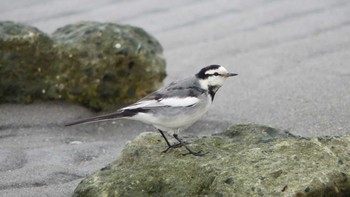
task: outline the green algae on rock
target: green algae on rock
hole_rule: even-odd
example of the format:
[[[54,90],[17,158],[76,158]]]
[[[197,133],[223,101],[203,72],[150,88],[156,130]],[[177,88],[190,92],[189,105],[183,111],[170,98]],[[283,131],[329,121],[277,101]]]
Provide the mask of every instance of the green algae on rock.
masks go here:
[[[118,107],[134,102],[140,98],[160,87],[165,76],[165,61],[162,55],[162,48],[158,41],[142,29],[140,28],[127,25],[121,25],[110,23],[87,22],[75,23],[58,29],[53,33],[52,37],[55,43],[59,56],[60,62],[57,66],[58,74],[51,82],[56,84],[54,92],[56,92],[55,97],[63,97],[75,102],[81,103],[97,110]]]
[[[350,162],[348,155],[350,154],[350,136],[302,139],[269,127],[250,124],[248,125],[237,125],[230,128],[225,132],[209,136],[184,138],[188,141],[193,143],[189,146],[196,150],[200,149],[209,153],[203,157],[181,156],[184,150],[180,148],[172,150],[165,154],[161,152],[165,147],[160,135],[156,133],[144,133],[130,143],[126,145],[120,158],[82,181],[76,189],[73,196],[186,196],[330,196],[348,196],[350,192],[349,170]]]
[[[53,42],[50,37],[36,28],[23,24],[9,21],[0,22],[0,103],[9,102],[21,102],[28,103],[45,96],[42,91],[49,86],[44,82],[46,77],[52,72],[51,67],[52,62],[55,62],[56,57],[53,51]]]
[[[11,22],[0,22],[0,103],[7,102],[31,102],[36,99],[47,100],[66,100],[78,103],[96,110],[101,110],[119,107],[133,102],[160,87],[165,76],[165,61],[162,55],[162,47],[156,39],[140,28],[127,25],[121,25],[110,23],[84,22],[68,25],[55,31],[51,38],[36,28],[27,25]]]

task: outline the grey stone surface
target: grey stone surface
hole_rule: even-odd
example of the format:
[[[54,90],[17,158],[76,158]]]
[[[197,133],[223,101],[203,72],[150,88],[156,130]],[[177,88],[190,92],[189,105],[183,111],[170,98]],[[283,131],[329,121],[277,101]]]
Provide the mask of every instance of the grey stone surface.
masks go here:
[[[334,138],[321,138],[299,139],[271,127],[249,124],[230,127],[227,131],[210,136],[200,137],[189,137],[184,140],[193,143],[189,146],[193,149],[201,149],[208,154],[202,157],[183,156],[184,148],[178,148],[163,154],[159,152],[164,148],[164,142],[159,135],[152,133],[146,133],[138,137],[133,141],[125,146],[119,159],[84,179],[77,187],[73,196],[77,197],[138,196],[266,196],[350,196],[349,164],[348,158],[350,143],[350,136]]]
[[[161,0],[102,1],[82,0],[63,1],[53,0],[32,0],[24,1],[2,0],[0,8],[0,20],[11,20],[28,23],[39,28],[49,34],[59,27],[75,22],[88,20],[128,24],[141,27],[158,39],[164,48],[168,76],[166,82],[192,75],[205,65],[214,63],[221,64],[240,75],[236,79],[227,81],[218,94],[210,111],[201,121],[187,130],[199,134],[209,134],[224,130],[231,124],[254,122],[288,130],[294,134],[306,136],[342,135],[350,133],[350,68],[347,64],[350,54],[350,2],[346,0],[298,0],[290,1],[256,0],[252,1],[240,0],[229,1],[225,0],[204,1],[188,0],[169,1],[165,3]],[[82,126],[58,130],[49,124],[60,119],[60,124],[72,120],[92,116],[91,112],[76,106],[57,104],[36,104],[30,106],[16,105],[0,105],[0,126],[9,128],[8,124],[17,126],[12,129],[0,130],[2,134],[13,137],[1,138],[0,146],[17,152],[35,150],[43,154],[32,154],[25,157],[31,161],[40,161],[12,171],[0,171],[0,177],[6,177],[0,185],[8,185],[0,191],[7,196],[70,196],[81,179],[65,183],[53,182],[46,178],[50,173],[67,172],[72,168],[81,176],[88,175],[113,161],[119,154],[126,140],[131,140],[141,132],[154,130],[139,123],[126,121]],[[59,136],[70,136],[78,133],[84,136],[83,147],[70,156],[89,150],[96,142],[110,144],[109,149],[97,157],[78,166],[46,160],[53,151],[66,159],[69,151],[60,151],[54,148],[59,145],[68,149],[80,147],[81,145],[68,146]],[[39,172],[30,167],[50,169],[42,172],[42,179],[51,183],[44,186],[35,186],[29,177],[39,176]],[[5,168],[12,159],[8,159],[0,166]],[[43,143],[42,139],[50,139],[52,143]],[[5,158],[6,152],[0,152],[1,158]],[[21,154],[15,157],[20,158]]]
[[[88,116],[94,115],[85,108],[59,102],[46,102],[44,103],[36,102],[30,105],[18,104],[4,104],[0,105],[0,175],[0,190],[1,196],[70,196],[80,179],[90,174],[97,169],[101,168],[119,156],[121,149],[127,141],[131,140],[137,136],[141,131],[153,129],[136,122],[120,121],[89,125],[83,125],[79,127],[64,127],[63,125],[69,120],[75,120],[83,115]]]

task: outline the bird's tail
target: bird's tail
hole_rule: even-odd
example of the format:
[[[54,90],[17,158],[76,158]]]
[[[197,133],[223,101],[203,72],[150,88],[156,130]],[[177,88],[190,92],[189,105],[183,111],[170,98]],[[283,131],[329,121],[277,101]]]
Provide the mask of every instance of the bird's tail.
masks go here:
[[[118,111],[113,113],[102,115],[90,118],[84,119],[83,119],[76,121],[65,124],[65,126],[69,126],[81,124],[97,122],[106,121],[120,118],[125,117],[123,111]]]
[[[66,126],[70,126],[80,124],[97,122],[106,121],[115,119],[131,117],[134,116],[139,113],[145,113],[149,111],[149,109],[137,108],[131,108],[127,109],[126,107],[115,112],[86,119],[84,119],[80,120],[66,124],[64,125]]]

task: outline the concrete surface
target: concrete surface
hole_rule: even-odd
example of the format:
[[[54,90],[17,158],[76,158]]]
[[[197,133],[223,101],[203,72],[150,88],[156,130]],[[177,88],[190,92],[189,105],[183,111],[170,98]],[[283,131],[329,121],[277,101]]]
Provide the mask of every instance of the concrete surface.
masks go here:
[[[195,74],[201,67],[214,63],[223,65],[233,72],[239,73],[238,77],[229,80],[220,90],[210,111],[201,121],[188,130],[194,133],[205,134],[219,131],[231,124],[242,123],[257,123],[288,130],[294,134],[306,136],[333,135],[350,134],[350,68],[349,64],[350,50],[350,2],[346,0],[256,0],[252,1],[238,0],[220,0],[212,1],[184,0],[172,1],[150,0],[110,1],[74,0],[70,1],[48,0],[30,0],[24,1],[2,0],[0,10],[0,20],[13,20],[33,25],[48,33],[52,33],[55,29],[76,21],[89,20],[129,24],[141,27],[156,37],[164,47],[168,73],[167,84],[172,80]],[[93,116],[92,112],[81,107],[59,102],[49,103],[36,102],[30,105],[0,104],[0,196],[70,196],[78,183],[83,177],[104,166],[116,158],[124,144],[142,132],[153,130],[150,126],[128,121],[120,121],[66,128],[61,125],[65,122],[79,118]]]

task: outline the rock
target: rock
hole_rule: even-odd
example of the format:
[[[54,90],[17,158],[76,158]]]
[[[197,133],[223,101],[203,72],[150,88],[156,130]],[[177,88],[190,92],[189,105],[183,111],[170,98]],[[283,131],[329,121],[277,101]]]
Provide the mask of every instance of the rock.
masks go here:
[[[165,76],[165,61],[162,55],[162,48],[158,41],[142,29],[137,27],[109,23],[87,22],[80,22],[82,23],[73,24],[57,29],[52,36],[59,54],[60,64],[57,65],[58,73],[55,79],[53,78],[52,83],[56,84],[53,88],[56,93],[55,98],[64,97],[69,100],[83,104],[97,110],[114,108],[126,105],[136,101],[140,98],[160,87]]]
[[[85,22],[68,25],[57,30],[53,33],[52,38],[35,28],[27,25],[10,22],[0,22],[0,103],[7,102],[31,102],[36,99],[47,100],[67,100],[81,104],[96,110],[100,110],[114,108],[131,103],[160,87],[165,76],[165,61],[162,55],[162,47],[156,39],[140,28],[127,25],[121,25],[109,23]]]
[[[160,153],[167,147],[158,133],[147,133],[140,135],[137,139],[126,145],[119,159],[84,179],[75,190],[73,196],[219,196],[350,196],[349,170],[350,162],[349,156],[350,152],[350,136],[313,138],[307,139],[299,138],[269,127],[257,125],[236,125],[224,132],[210,136],[196,137],[188,137],[184,140],[193,143],[189,146],[195,150],[202,150],[209,153],[202,157],[183,156],[184,148],[173,149],[167,153]]]
[[[51,72],[50,69],[51,63],[55,61],[55,56],[52,51],[53,43],[49,36],[34,27],[23,24],[7,21],[3,22],[0,22],[0,103],[9,102],[20,102],[28,103],[43,97],[42,91],[49,86],[44,82],[45,77]]]

